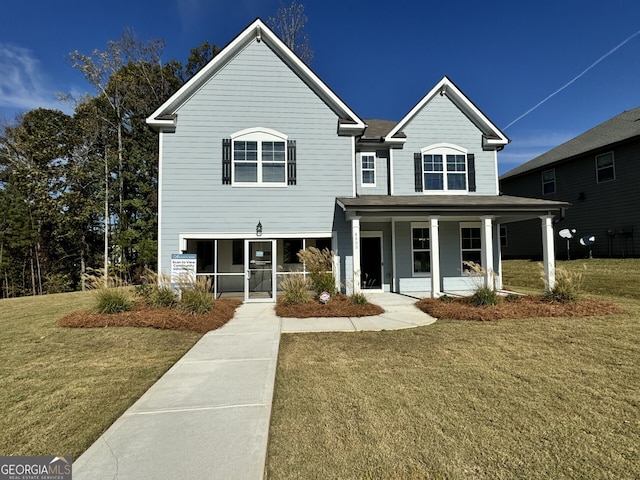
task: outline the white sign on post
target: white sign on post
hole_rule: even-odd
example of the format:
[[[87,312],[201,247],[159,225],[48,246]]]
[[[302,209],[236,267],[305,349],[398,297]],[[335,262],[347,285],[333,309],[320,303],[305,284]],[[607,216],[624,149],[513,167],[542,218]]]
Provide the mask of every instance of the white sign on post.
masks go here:
[[[171,254],[171,287],[178,290],[182,284],[183,285],[187,283],[196,284],[197,259],[197,254]]]

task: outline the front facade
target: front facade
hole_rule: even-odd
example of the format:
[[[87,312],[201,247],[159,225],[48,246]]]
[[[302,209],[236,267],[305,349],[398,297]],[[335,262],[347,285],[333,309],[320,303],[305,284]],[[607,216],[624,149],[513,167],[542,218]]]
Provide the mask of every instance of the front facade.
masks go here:
[[[571,232],[572,238],[564,238],[557,234],[555,238],[559,258],[584,258],[590,255],[601,257],[636,257],[640,255],[640,222],[638,185],[640,181],[640,107],[625,112],[607,121],[503,175],[500,180],[501,188],[505,194],[516,193],[529,197],[570,202],[571,206],[559,220],[556,227],[557,232],[567,229]],[[537,226],[531,222],[519,222],[507,226],[507,244],[503,250],[504,257],[533,258],[542,256],[542,244],[534,232]]]
[[[558,213],[561,203],[498,195],[497,153],[509,140],[445,77],[399,122],[361,119],[277,38],[260,20],[256,20],[153,114],[146,121],[160,133],[159,214],[159,271],[169,273],[174,254],[197,254],[197,274],[212,278],[215,293],[243,292],[246,301],[274,301],[279,281],[304,269],[295,253],[311,245],[334,252],[334,269],[339,289],[353,293],[365,289],[437,296],[445,292],[469,292],[485,281],[500,288],[500,223],[517,219],[535,218],[543,225],[541,236],[552,237],[551,219]],[[487,273],[482,277],[468,275],[464,261],[480,263]],[[547,267],[552,282],[553,267],[551,259]]]

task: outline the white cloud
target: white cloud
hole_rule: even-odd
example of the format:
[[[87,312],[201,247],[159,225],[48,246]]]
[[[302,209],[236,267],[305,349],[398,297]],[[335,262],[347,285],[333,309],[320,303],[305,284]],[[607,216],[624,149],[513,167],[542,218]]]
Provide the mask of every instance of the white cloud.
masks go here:
[[[4,110],[26,110],[40,107],[47,108],[60,108],[60,103],[55,99],[55,94],[47,86],[45,77],[41,70],[39,61],[34,57],[31,51],[25,48],[7,44],[0,43],[0,91],[0,107]]]

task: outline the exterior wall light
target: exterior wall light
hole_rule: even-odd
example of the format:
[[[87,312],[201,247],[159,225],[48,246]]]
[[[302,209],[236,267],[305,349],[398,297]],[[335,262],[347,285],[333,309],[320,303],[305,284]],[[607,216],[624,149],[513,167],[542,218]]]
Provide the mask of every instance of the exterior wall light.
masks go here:
[[[256,234],[257,236],[261,236],[262,234],[263,228],[261,223],[260,220],[256,226]]]

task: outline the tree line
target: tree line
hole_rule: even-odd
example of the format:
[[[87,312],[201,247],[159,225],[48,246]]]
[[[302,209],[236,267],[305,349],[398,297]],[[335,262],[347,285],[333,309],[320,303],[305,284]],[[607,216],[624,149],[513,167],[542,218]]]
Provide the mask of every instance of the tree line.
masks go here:
[[[0,298],[61,292],[84,288],[85,275],[90,268],[116,276],[127,282],[136,283],[147,269],[155,270],[157,258],[158,135],[145,124],[146,118],[220,51],[217,45],[206,42],[191,50],[185,64],[174,59],[164,64],[160,58],[166,42],[160,40],[140,41],[132,30],[125,30],[120,39],[108,42],[105,50],[96,50],[89,55],[76,51],[69,54],[73,67],[81,71],[94,90],[94,94],[78,99],[65,99],[74,102],[73,114],[67,114],[59,110],[40,108],[28,111],[0,129]],[[306,19],[304,8],[293,1],[290,6],[281,5],[275,17],[269,19],[270,26],[308,63],[312,54],[303,30]]]

